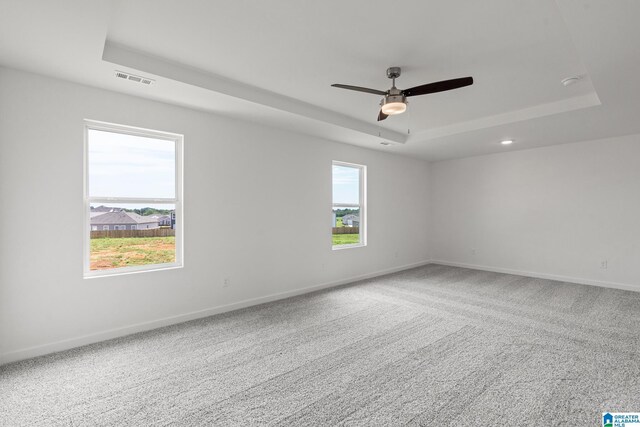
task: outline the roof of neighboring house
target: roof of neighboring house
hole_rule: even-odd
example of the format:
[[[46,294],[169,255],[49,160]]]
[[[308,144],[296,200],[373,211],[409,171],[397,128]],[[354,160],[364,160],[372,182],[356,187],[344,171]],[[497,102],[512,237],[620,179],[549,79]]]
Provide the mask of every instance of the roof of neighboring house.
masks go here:
[[[98,211],[91,211],[90,214],[90,218],[93,218],[97,216],[102,215],[108,212]]]
[[[151,218],[162,219],[171,219],[171,216],[166,214],[154,214],[150,216]]]
[[[122,208],[103,206],[105,205],[100,205],[102,206],[95,207],[91,207],[91,212],[116,212],[124,210]]]
[[[119,211],[121,212],[108,212],[91,218],[91,224],[94,225],[121,224],[135,224],[158,223],[158,219],[139,215],[135,213],[131,212]]]
[[[346,220],[359,220],[359,216],[354,214],[348,214],[343,216],[343,221]]]

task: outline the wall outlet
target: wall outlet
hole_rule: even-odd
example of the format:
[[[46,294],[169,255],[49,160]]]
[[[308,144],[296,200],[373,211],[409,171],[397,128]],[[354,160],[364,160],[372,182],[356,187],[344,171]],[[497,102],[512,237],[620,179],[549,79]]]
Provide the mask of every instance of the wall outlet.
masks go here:
[[[606,270],[608,267],[608,260],[602,260],[600,264],[600,268]]]
[[[230,286],[230,278],[224,278],[223,281],[223,287],[225,287],[225,288]]]
[[[477,250],[474,248],[473,248],[470,250],[471,254],[471,255],[475,255],[477,254]]]

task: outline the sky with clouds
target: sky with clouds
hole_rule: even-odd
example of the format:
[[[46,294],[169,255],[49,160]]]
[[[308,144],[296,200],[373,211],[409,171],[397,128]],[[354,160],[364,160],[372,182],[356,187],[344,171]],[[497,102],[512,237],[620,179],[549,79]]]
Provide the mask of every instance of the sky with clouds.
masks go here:
[[[351,167],[337,165],[333,165],[333,203],[338,203],[359,204],[359,169]]]
[[[89,129],[88,156],[89,168],[89,191],[90,197],[125,197],[148,198],[175,198],[175,142],[171,141]]]
[[[171,141],[90,129],[88,146],[89,188],[90,197],[162,198],[175,198],[175,143]],[[359,169],[345,166],[333,165],[333,203],[359,204]],[[136,205],[132,205],[127,207],[143,207]]]

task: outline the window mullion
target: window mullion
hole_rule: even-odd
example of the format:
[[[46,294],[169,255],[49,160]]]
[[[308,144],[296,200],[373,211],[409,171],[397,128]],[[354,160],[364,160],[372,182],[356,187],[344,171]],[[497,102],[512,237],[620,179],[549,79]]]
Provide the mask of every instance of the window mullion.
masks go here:
[[[178,202],[178,198],[143,198],[111,197],[88,197],[89,203],[109,203],[113,202],[128,203],[135,203],[170,204],[174,204]]]

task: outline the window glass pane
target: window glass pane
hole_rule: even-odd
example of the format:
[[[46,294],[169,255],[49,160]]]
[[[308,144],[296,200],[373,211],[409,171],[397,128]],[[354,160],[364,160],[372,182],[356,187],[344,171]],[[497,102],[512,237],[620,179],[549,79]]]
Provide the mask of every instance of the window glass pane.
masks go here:
[[[112,204],[107,206],[93,202],[90,206],[90,213],[90,270],[105,270],[124,267],[172,263],[176,262],[175,227],[175,204],[147,204],[143,205],[122,203]]]
[[[175,142],[166,140],[130,135],[98,130],[88,129],[88,153],[89,197],[126,197],[149,198],[175,198]]]
[[[359,178],[360,170],[359,168],[337,165],[333,165],[333,203],[359,204],[360,197],[359,192]]]
[[[335,246],[339,245],[354,244],[360,243],[360,208],[333,208],[332,217],[333,224],[332,233],[333,245]]]

